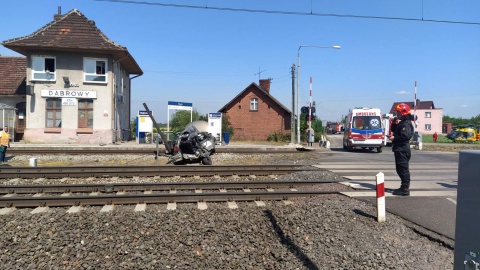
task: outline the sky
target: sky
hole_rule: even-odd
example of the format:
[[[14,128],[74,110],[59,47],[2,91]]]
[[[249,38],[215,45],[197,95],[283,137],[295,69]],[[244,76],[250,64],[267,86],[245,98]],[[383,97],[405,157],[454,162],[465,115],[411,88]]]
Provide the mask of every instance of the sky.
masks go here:
[[[417,99],[434,102],[436,108],[442,108],[444,114],[453,117],[470,118],[480,115],[480,0],[363,0],[232,0],[228,1],[212,0],[47,0],[1,0],[0,5],[0,42],[29,35],[52,21],[60,5],[62,14],[76,8],[89,19],[94,20],[98,28],[111,40],[127,48],[145,74],[132,80],[132,118],[136,116],[146,102],[158,123],[166,123],[169,113],[167,107],[168,101],[189,102],[201,114],[216,112],[252,83],[258,83],[259,79],[272,79],[270,93],[287,108],[292,109],[292,90],[297,95],[297,80],[292,84],[292,65],[299,73],[299,107],[308,106],[310,99],[316,102],[317,118],[328,121],[339,121],[353,107],[376,107],[387,113],[394,102],[414,101],[415,91]],[[19,56],[15,52],[0,45],[0,56]],[[331,46],[342,46],[332,50]],[[300,70],[296,67],[300,59]]]

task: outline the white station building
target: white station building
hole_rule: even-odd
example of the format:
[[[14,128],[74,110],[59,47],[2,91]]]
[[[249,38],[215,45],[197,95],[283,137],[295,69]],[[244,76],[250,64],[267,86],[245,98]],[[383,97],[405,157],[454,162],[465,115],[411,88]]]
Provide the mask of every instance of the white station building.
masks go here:
[[[144,73],[126,48],[110,40],[95,26],[95,22],[86,18],[80,11],[74,9],[62,16],[59,8],[58,14],[54,15],[54,20],[28,36],[3,41],[2,45],[26,57],[26,84],[25,103],[15,114],[20,115],[25,124],[21,138],[28,143],[51,143],[108,144],[130,139],[130,105],[132,80]]]

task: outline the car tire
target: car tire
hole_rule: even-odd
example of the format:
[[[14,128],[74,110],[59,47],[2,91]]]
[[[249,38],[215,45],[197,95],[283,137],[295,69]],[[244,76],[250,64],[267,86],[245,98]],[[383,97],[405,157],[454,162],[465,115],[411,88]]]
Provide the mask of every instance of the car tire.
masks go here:
[[[205,165],[212,165],[212,161],[210,156],[205,156],[207,157],[203,157],[201,161],[202,164]]]

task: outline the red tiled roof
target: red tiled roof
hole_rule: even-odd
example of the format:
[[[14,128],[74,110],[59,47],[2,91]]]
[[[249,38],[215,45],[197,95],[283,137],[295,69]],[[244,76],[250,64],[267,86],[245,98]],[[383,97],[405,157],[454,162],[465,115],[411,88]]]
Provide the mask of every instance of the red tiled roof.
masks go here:
[[[265,94],[264,95],[264,96],[259,97],[263,100],[267,99],[271,99],[273,102],[277,104],[289,114],[291,114],[291,111],[277,100],[271,94],[254,82],[253,81],[250,85],[243,90],[236,96],[230,101],[220,109],[219,108],[218,112],[224,112],[228,109],[231,108],[236,100],[241,97],[244,93],[248,91],[250,87],[255,87]]]
[[[64,15],[56,15],[55,20],[31,34],[27,36],[6,40],[2,44],[6,47],[26,56],[29,50],[49,50],[64,51],[87,52],[95,52],[113,55],[115,60],[120,60],[125,69],[131,74],[143,74],[143,72],[130,54],[126,48],[110,40],[95,26],[95,22],[85,17],[80,11],[74,9]]]
[[[25,57],[14,57],[0,56],[0,95],[25,95],[26,91],[26,72],[27,66]]]
[[[435,109],[435,107],[433,101],[419,101],[417,104],[417,110],[426,110]],[[398,104],[403,103],[407,104],[411,109],[413,115],[414,106],[414,102],[413,101],[409,102],[394,102],[389,113],[393,114],[395,108]]]

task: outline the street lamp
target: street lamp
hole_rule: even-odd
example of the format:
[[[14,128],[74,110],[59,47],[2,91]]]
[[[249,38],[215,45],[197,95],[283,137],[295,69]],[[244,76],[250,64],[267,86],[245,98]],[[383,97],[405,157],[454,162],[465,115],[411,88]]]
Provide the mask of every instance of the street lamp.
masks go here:
[[[300,116],[299,99],[300,93],[299,95],[300,89],[300,50],[302,47],[317,48],[342,49],[340,48],[342,47],[337,45],[331,46],[322,46],[306,45],[302,45],[298,47],[297,66],[297,115],[297,144],[300,144]]]

